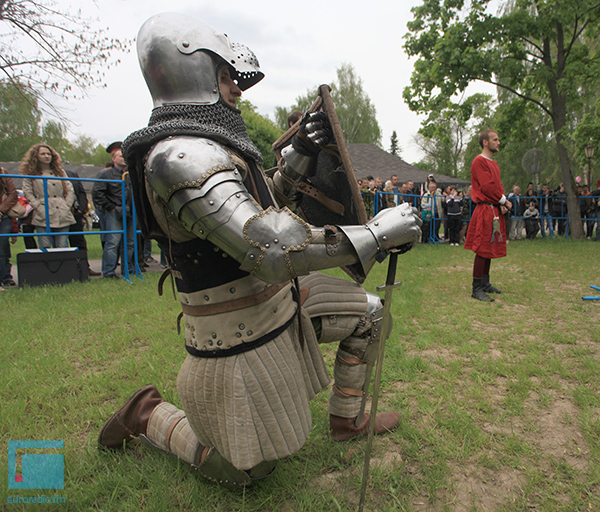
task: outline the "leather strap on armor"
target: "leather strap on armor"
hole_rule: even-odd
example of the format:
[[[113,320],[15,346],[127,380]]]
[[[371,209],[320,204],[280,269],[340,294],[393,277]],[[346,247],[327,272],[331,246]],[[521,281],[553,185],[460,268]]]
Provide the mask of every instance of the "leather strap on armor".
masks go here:
[[[285,282],[279,284],[270,286],[257,294],[215,304],[205,305],[192,305],[181,303],[183,314],[197,317],[208,316],[242,309],[262,303],[272,297],[289,284]]]
[[[298,191],[313,198],[321,203],[325,206],[331,211],[339,215],[343,216],[345,213],[345,207],[340,203],[334,200],[329,198],[324,194],[318,190],[314,187],[305,182],[296,182],[295,186]]]
[[[293,202],[297,202],[300,199],[294,195],[294,192],[299,192],[311,197],[322,204],[331,211],[342,216],[345,214],[345,209],[344,205],[328,197],[313,186],[306,182],[293,179],[281,171],[277,171],[275,175],[291,187],[286,194],[284,190],[279,190],[276,186],[276,192],[282,197]]]
[[[365,362],[358,358],[353,357],[344,355],[338,352],[336,356],[336,362],[342,365],[347,366],[356,366]]]
[[[183,312],[181,312],[178,314],[177,321],[177,331],[178,335],[181,334],[181,321],[183,317]]]
[[[171,452],[171,437],[173,432],[175,428],[182,420],[186,418],[186,414],[182,414],[174,420],[168,429],[165,438],[165,446],[167,451]]]
[[[163,295],[163,289],[165,280],[171,275],[178,279],[182,279],[181,273],[169,267],[162,273],[159,279],[158,285],[158,295],[161,296]]]
[[[338,250],[338,230],[335,226],[325,225],[324,228],[324,234],[326,250],[329,256],[333,256],[337,254]]]
[[[243,343],[227,348],[212,350],[199,350],[186,344],[185,347],[188,353],[193,356],[203,358],[211,358],[228,357],[246,352],[257,348],[267,343],[280,335],[289,328],[298,315],[295,313],[281,326],[251,342]],[[293,300],[298,304],[300,299],[296,287],[291,288]]]
[[[365,358],[366,350],[360,350],[356,348],[352,347],[346,345],[342,342],[339,347],[340,350],[346,352],[355,357],[349,358],[351,357],[344,356],[344,361],[357,361],[353,364],[368,364],[372,365],[375,363],[372,361],[370,361]],[[341,360],[342,364],[344,364]]]
[[[334,393],[342,398],[346,398],[361,397],[363,396],[363,389],[356,389],[344,387],[340,387],[340,386],[334,383],[332,389]]]

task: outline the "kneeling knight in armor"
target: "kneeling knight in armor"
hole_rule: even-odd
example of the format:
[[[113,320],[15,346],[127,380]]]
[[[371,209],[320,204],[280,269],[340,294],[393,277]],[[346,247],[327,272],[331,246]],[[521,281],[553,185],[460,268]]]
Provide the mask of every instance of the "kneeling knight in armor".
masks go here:
[[[254,53],[199,20],[184,15],[162,14],[150,18],[141,28],[136,42],[140,65],[155,104],[148,126],[128,136],[123,145],[143,232],[156,240],[168,258],[182,308],[187,355],[176,380],[181,409],[163,400],[156,387],[148,385],[136,391],[102,428],[98,441],[102,448],[122,449],[133,437],[180,458],[207,478],[234,489],[271,474],[277,461],[298,451],[306,441],[312,424],[309,401],[330,382],[319,343],[339,342],[329,406],[331,436],[336,442],[367,434],[369,415],[360,411],[367,365],[374,362],[373,349],[381,336],[382,300],[355,282],[321,274],[316,271],[345,266],[364,277],[381,256],[398,247],[411,248],[421,237],[421,220],[407,203],[381,212],[364,225],[313,226],[294,213],[294,204],[302,199],[294,185],[312,176],[320,150],[333,139],[327,117],[319,112],[305,115],[291,144],[282,151],[282,163],[271,178],[262,171],[262,155],[250,139],[235,100],[264,77]],[[384,433],[397,426],[400,414],[388,411],[376,415],[375,433]],[[280,208],[275,197],[286,197],[286,206]]]

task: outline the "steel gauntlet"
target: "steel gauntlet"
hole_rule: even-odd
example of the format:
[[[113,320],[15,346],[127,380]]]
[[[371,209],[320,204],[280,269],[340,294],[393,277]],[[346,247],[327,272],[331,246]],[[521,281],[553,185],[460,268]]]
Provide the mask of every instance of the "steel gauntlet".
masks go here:
[[[366,276],[379,256],[383,256],[392,249],[403,246],[413,248],[421,237],[421,228],[422,222],[417,209],[405,203],[393,208],[385,209],[364,225],[360,226],[340,226],[339,229],[343,231],[354,247]]]
[[[296,187],[297,183],[305,181],[316,173],[317,158],[322,147],[330,142],[332,134],[327,116],[322,112],[304,113],[299,129],[298,134],[293,137],[292,143],[281,151],[282,161],[280,168],[274,175],[274,183],[279,192],[294,202],[298,202],[301,196]]]

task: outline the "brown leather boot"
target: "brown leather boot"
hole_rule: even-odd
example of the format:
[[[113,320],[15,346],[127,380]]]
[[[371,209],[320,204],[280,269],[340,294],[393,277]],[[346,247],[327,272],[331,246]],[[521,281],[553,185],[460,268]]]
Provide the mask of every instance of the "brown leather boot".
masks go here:
[[[146,433],[147,424],[150,416],[155,407],[164,401],[156,388],[150,384],[137,390],[116,413],[112,415],[102,428],[98,440],[100,447],[115,449],[119,449],[123,447],[123,442],[128,441],[132,438]]]
[[[357,427],[354,424],[356,418],[346,418],[330,414],[330,428],[332,440],[337,441],[345,441],[357,436],[367,436],[370,417],[370,414],[365,414],[361,425]],[[377,413],[375,421],[375,434],[383,434],[388,432],[395,428],[398,424],[401,416],[399,412],[387,412],[383,413]]]

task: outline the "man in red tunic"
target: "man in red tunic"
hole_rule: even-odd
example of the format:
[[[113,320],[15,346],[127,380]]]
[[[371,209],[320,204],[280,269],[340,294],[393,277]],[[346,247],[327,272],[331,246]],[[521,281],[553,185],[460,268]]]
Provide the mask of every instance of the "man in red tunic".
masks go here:
[[[491,259],[506,256],[506,232],[504,218],[504,214],[508,212],[512,206],[511,202],[506,198],[500,178],[500,172],[499,165],[491,158],[499,149],[500,143],[497,131],[486,129],[479,135],[479,143],[482,148],[482,153],[475,158],[471,166],[472,201],[476,206],[472,215],[464,247],[476,253],[473,269],[473,288],[472,297],[481,301],[495,301],[487,293],[500,293],[502,292],[490,284],[489,273]]]

